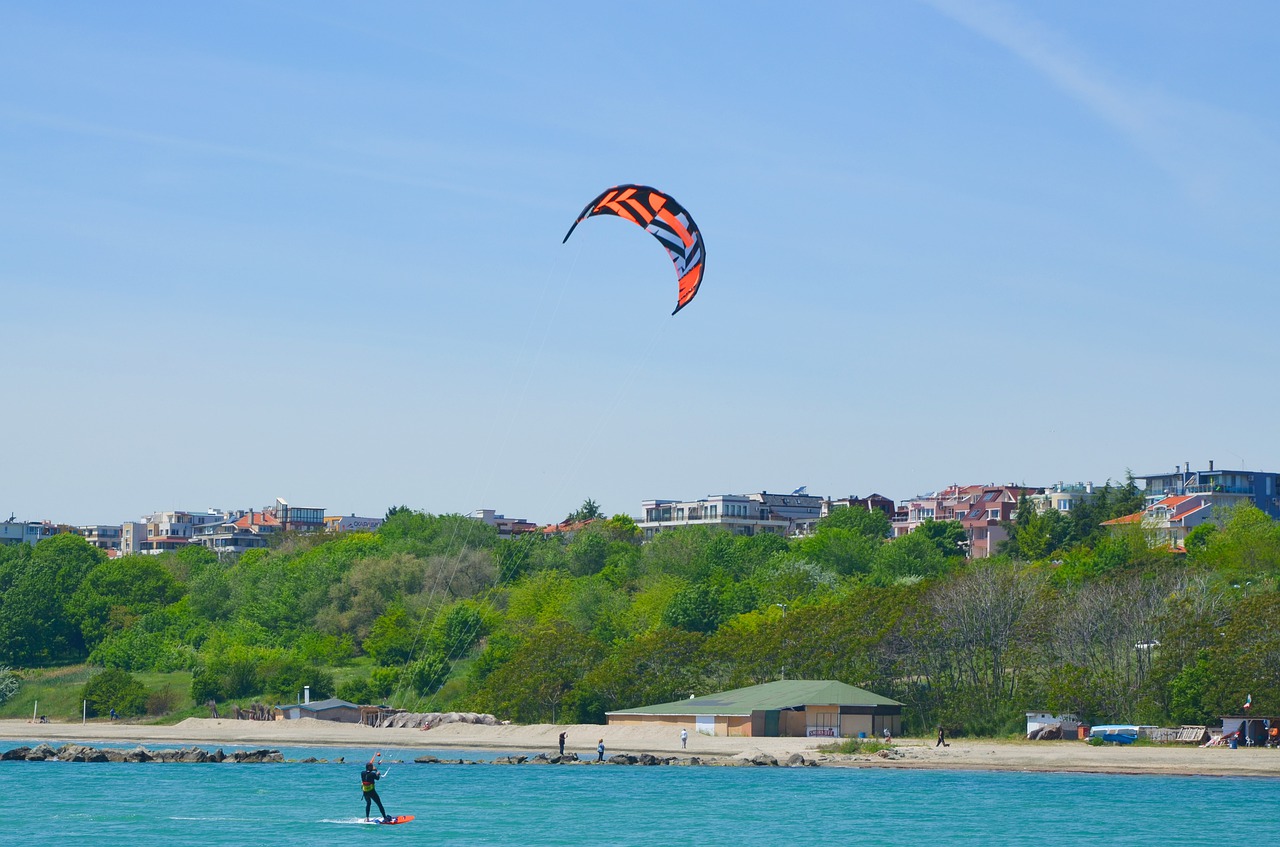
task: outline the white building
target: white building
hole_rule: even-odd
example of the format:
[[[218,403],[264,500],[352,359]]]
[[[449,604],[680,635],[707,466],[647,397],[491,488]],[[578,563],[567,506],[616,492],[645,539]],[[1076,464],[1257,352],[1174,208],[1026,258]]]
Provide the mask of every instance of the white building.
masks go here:
[[[642,520],[637,523],[645,540],[650,540],[661,531],[674,528],[692,526],[709,526],[723,528],[736,535],[752,536],[761,533],[787,535],[794,531],[793,519],[775,513],[762,495],[715,495],[693,501],[657,500],[642,501]],[[820,508],[821,498],[813,497],[816,502],[815,512]]]

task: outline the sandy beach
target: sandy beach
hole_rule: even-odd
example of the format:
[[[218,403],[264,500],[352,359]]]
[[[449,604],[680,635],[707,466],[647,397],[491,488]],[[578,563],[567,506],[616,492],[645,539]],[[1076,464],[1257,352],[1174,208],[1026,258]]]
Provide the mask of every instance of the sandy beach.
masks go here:
[[[766,753],[781,760],[795,751],[818,760],[825,766],[1141,774],[1280,777],[1280,749],[1243,749],[1187,747],[1113,746],[1093,747],[1078,741],[1029,742],[958,739],[939,749],[932,739],[896,739],[894,756],[836,756],[820,753],[817,739],[689,736],[688,749],[681,750],[678,734],[663,729],[586,725],[522,725],[488,726],[449,724],[427,731],[412,729],[380,729],[308,719],[263,722],[191,718],[173,726],[99,722],[35,724],[21,720],[0,720],[0,739],[15,740],[138,743],[151,746],[294,747],[319,746],[366,747],[383,751],[385,757],[411,759],[420,749],[539,752],[554,752],[559,732],[568,732],[567,750],[593,758],[596,742],[603,737],[609,755],[623,753],[731,758]]]

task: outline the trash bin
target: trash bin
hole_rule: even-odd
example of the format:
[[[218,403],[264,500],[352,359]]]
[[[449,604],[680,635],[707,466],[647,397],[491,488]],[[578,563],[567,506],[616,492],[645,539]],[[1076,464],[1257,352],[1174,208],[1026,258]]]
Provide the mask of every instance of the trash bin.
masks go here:
[[[1091,726],[1081,724],[1078,727],[1078,740],[1087,740],[1090,736]]]
[[[1234,735],[1230,738],[1229,745],[1230,749],[1238,749],[1238,738]]]
[[[866,737],[866,733],[864,732],[859,732],[858,734],[858,738],[861,739],[865,739]]]

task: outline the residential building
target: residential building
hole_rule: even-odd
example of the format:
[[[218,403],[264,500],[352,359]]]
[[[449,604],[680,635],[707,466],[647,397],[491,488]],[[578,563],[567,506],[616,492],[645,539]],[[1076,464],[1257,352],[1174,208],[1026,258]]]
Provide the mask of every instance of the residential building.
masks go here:
[[[192,540],[220,554],[240,554],[248,550],[267,548],[271,536],[283,531],[282,523],[271,513],[252,510],[238,511],[227,516],[221,522],[203,524]]]
[[[714,495],[694,501],[648,500],[642,501],[642,520],[637,522],[645,541],[650,540],[659,532],[674,528],[692,526],[709,526],[723,528],[736,535],[750,536],[764,532],[785,535],[791,530],[792,520],[773,513],[771,506],[762,499],[754,499],[752,495]]]
[[[952,485],[940,492],[923,495],[904,501],[900,504],[892,523],[894,538],[906,535],[928,520],[959,522],[965,528],[967,553],[970,558],[986,558],[998,552],[999,544],[1009,537],[1004,525],[1014,519],[1018,503],[1022,497],[1035,493],[1038,489],[1014,485]]]
[[[894,501],[889,498],[877,493],[873,493],[864,498],[860,498],[850,495],[845,498],[823,500],[819,517],[826,517],[833,511],[843,508],[852,508],[866,510],[880,510],[891,519],[895,516],[896,508]]]
[[[135,553],[156,554],[178,550],[192,543],[200,528],[226,520],[226,513],[210,509],[205,512],[192,512],[177,510],[158,512],[144,517],[141,522],[127,522],[121,526],[121,553]]]
[[[121,545],[122,525],[89,525],[77,527],[77,534],[81,535],[92,546],[105,550],[120,550]]]
[[[1139,512],[1104,522],[1103,525],[1116,534],[1137,527],[1144,535],[1149,546],[1155,548],[1166,547],[1175,551],[1185,551],[1186,536],[1193,529],[1211,518],[1213,509],[1220,505],[1209,495],[1175,495],[1165,497],[1147,505]]]
[[[48,521],[16,521],[12,513],[9,519],[0,524],[0,545],[13,545],[25,543],[34,546],[41,540],[58,533],[57,527]]]
[[[879,737],[885,730],[896,736],[901,728],[902,703],[847,684],[831,680],[783,680],[666,703],[606,712],[607,725],[665,727],[674,732],[681,729],[713,736],[852,738],[862,736]]]
[[[1034,506],[1037,512],[1041,513],[1052,510],[1067,514],[1078,504],[1092,500],[1096,495],[1092,482],[1066,484],[1060,481],[1053,486],[1028,494],[1027,498]]]
[[[1212,507],[1229,507],[1242,502],[1249,502],[1274,519],[1280,519],[1280,473],[1240,470],[1216,470],[1211,459],[1206,470],[1192,471],[1189,462],[1175,467],[1172,473],[1142,475],[1135,478],[1144,483],[1144,492],[1149,505],[1169,496],[1195,495],[1205,497]]]
[[[490,509],[479,509],[470,513],[469,517],[496,528],[499,538],[510,538],[524,534],[538,531],[538,526],[534,523],[524,519],[511,519]]]

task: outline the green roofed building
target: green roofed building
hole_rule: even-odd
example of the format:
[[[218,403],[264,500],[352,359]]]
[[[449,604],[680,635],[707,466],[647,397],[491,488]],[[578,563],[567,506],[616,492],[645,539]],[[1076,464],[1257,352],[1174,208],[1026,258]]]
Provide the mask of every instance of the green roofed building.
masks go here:
[[[607,712],[607,725],[662,726],[720,736],[840,737],[880,736],[886,728],[895,736],[900,731],[902,706],[899,702],[847,684],[831,680],[784,680],[666,703]]]

